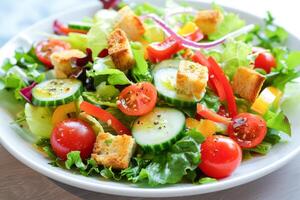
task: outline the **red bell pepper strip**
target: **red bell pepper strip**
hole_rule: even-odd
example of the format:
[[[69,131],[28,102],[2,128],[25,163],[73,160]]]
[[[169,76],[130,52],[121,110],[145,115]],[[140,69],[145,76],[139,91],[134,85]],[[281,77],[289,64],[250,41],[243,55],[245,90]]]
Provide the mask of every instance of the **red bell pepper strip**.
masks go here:
[[[86,32],[88,31],[80,30],[71,29],[63,24],[57,20],[56,19],[53,23],[53,27],[54,33],[58,34],[59,35],[67,35],[72,32],[84,34],[88,33]]]
[[[101,121],[106,123],[110,126],[120,135],[124,134],[131,135],[131,131],[125,126],[116,118],[113,115],[106,111],[101,108],[94,105],[85,101],[83,101],[80,105],[80,109],[90,115],[94,117],[95,117]]]
[[[201,29],[198,29],[192,33],[189,34],[184,36],[184,38],[189,40],[197,42],[203,39],[204,38],[204,34],[199,30]]]
[[[208,60],[212,72],[216,78],[217,79],[219,80],[223,87],[226,95],[226,99],[228,108],[228,112],[230,117],[233,117],[237,115],[237,108],[235,99],[232,88],[229,81],[225,75],[223,71],[217,63],[212,57],[209,57]]]
[[[169,37],[162,42],[159,43],[159,42],[152,43],[148,45],[147,50],[149,60],[154,63],[160,62],[164,60],[169,59],[175,54],[184,48],[183,47],[180,41],[175,38],[171,36],[172,37]]]
[[[231,119],[229,118],[227,118],[216,113],[210,110],[203,105],[199,103],[197,105],[197,114],[198,114],[202,117],[206,119],[208,119],[212,121],[221,123],[225,124],[229,124],[231,123]]]

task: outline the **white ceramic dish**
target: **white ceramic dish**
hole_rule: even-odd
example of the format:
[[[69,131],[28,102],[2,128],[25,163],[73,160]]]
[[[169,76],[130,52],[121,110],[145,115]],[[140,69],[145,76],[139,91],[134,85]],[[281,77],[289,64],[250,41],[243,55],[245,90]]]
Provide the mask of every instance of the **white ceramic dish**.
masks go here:
[[[150,197],[165,197],[193,195],[207,193],[226,189],[252,181],[268,174],[282,166],[299,153],[300,149],[300,134],[296,134],[300,131],[300,124],[296,122],[300,112],[300,108],[288,110],[287,113],[291,121],[293,135],[289,143],[283,143],[275,146],[267,156],[260,157],[244,162],[232,176],[215,183],[203,185],[179,184],[155,188],[142,188],[130,183],[114,182],[102,179],[86,177],[79,175],[73,174],[69,171],[53,167],[48,164],[49,161],[33,148],[30,142],[30,138],[20,130],[13,128],[10,124],[13,120],[14,114],[18,109],[13,102],[15,101],[5,91],[0,94],[0,136],[1,144],[14,156],[26,165],[42,174],[60,182],[84,189],[104,193],[127,196]],[[74,9],[54,16],[46,19],[32,26],[9,41],[0,51],[0,64],[5,57],[9,57],[17,47],[24,46],[29,46],[29,44],[41,38],[41,32],[50,32],[52,23],[54,19],[60,19],[64,21],[70,21],[79,20],[85,16],[92,16],[95,11],[99,9],[100,5],[95,3]],[[240,14],[248,23],[262,23],[261,19],[257,17],[234,9],[225,8]],[[300,45],[300,40],[294,36],[290,35],[288,45],[292,49],[297,49]],[[210,5],[192,0],[188,1],[195,7],[204,8]],[[156,0],[152,0],[152,4],[160,5],[162,1]]]

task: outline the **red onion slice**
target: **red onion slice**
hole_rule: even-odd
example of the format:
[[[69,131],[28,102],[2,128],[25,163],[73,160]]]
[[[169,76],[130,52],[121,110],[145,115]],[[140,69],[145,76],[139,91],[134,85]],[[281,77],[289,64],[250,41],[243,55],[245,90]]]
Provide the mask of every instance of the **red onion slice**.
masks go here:
[[[141,17],[142,19],[146,19],[149,18],[155,21],[165,32],[167,34],[181,41],[184,46],[193,49],[207,48],[211,48],[221,44],[225,42],[228,38],[235,37],[239,36],[250,31],[255,27],[254,24],[251,24],[244,27],[240,29],[230,33],[217,40],[213,41],[214,42],[199,43],[192,41],[186,39],[179,35],[174,31],[160,18],[157,15],[153,14],[149,14]]]
[[[20,95],[29,103],[33,102],[32,101],[32,90],[37,84],[38,83],[34,82],[32,84],[26,87],[21,89],[20,91]]]

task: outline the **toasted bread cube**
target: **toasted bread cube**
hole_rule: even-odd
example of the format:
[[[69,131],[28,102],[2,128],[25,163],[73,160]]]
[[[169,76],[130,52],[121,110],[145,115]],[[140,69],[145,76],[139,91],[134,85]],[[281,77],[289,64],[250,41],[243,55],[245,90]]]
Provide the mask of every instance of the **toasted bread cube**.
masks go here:
[[[177,92],[183,94],[190,96],[196,97],[197,99],[201,99],[206,90],[207,83],[208,79],[208,69],[200,64],[188,61],[183,60],[181,61],[180,61],[178,70],[177,74],[176,85]]]
[[[131,158],[135,150],[136,144],[134,139],[130,136],[123,134],[125,135],[119,135],[115,136],[109,133],[106,133],[102,132],[98,134],[91,157],[98,163],[96,164],[102,165],[106,167],[111,167],[117,169],[124,169],[128,168],[130,161]]]
[[[195,23],[204,34],[210,34],[216,32],[218,26],[223,20],[223,15],[220,11],[216,10],[201,10],[203,11],[199,11],[195,18]]]
[[[241,97],[251,102],[254,102],[260,91],[266,78],[264,76],[252,69],[244,67],[239,67],[236,72],[233,78],[233,91]]]
[[[116,24],[116,28],[120,28],[121,29],[126,33],[128,38],[133,41],[139,41],[143,38],[142,37],[145,32],[145,28],[143,23],[135,13],[127,6],[124,7],[118,11],[119,14],[119,18]]]
[[[124,71],[131,69],[135,62],[128,39],[125,32],[120,29],[115,29],[110,35],[108,39],[108,52],[112,59],[116,67],[121,70]]]
[[[50,57],[52,65],[54,66],[54,70],[56,78],[68,78],[69,75],[76,71],[76,68],[73,68],[71,64],[71,58],[75,57],[80,58],[85,57],[85,55],[84,53],[80,51],[75,49],[70,49],[72,50],[66,50],[58,52],[54,52]]]

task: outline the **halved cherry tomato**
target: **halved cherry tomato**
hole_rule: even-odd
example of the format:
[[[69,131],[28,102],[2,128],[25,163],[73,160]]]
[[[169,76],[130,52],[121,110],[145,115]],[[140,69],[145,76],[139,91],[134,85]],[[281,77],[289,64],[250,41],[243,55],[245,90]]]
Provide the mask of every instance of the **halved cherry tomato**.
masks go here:
[[[63,160],[66,160],[68,153],[72,151],[80,151],[81,158],[86,159],[91,155],[96,137],[95,133],[88,123],[79,119],[67,119],[62,121],[56,125],[52,132],[50,140],[51,146],[54,152],[57,156]]]
[[[255,60],[254,66],[255,64],[255,68],[259,68],[263,69],[268,73],[270,73],[272,68],[276,67],[276,61],[274,57],[271,53],[267,52],[261,52],[263,53],[259,53]]]
[[[202,117],[206,119],[208,119],[212,121],[221,123],[226,124],[230,124],[231,121],[230,118],[225,117],[218,114],[210,110],[203,105],[199,103],[197,105],[197,114],[198,114]]]
[[[210,177],[217,178],[224,178],[232,174],[233,171],[240,165],[242,158],[242,152],[240,147],[235,141],[228,137],[214,135],[216,136],[211,136],[206,139],[201,145],[201,162],[199,165],[199,167],[203,173]]]
[[[169,37],[164,41],[160,43],[158,42],[152,43],[148,45],[147,50],[148,58],[151,62],[156,63],[170,58],[179,51],[182,50],[182,46],[180,41],[175,38],[171,37]]]
[[[157,99],[157,92],[155,88],[151,83],[145,82],[141,82],[127,87],[120,93],[118,103],[118,107],[121,111],[127,115],[134,116],[138,116],[146,114],[152,110],[155,106]]]
[[[251,148],[256,146],[262,142],[265,137],[267,131],[266,124],[265,120],[261,117],[260,116],[248,113],[240,113],[240,114],[234,117],[231,124],[228,127],[228,133],[230,137],[234,140],[243,148]]]
[[[113,128],[116,132],[117,133],[121,135],[124,134],[131,135],[131,131],[125,126],[116,118],[110,113],[103,109],[99,107],[85,101],[83,101],[80,105],[80,109],[90,115],[94,117],[95,117],[101,121],[106,123]]]
[[[50,55],[51,57],[52,53],[61,51],[66,50],[71,48],[71,46],[69,43],[59,40],[53,39],[49,39],[51,40],[43,40],[39,42],[36,46],[35,51],[36,55],[41,62],[48,68],[52,68],[53,67],[50,60]]]

